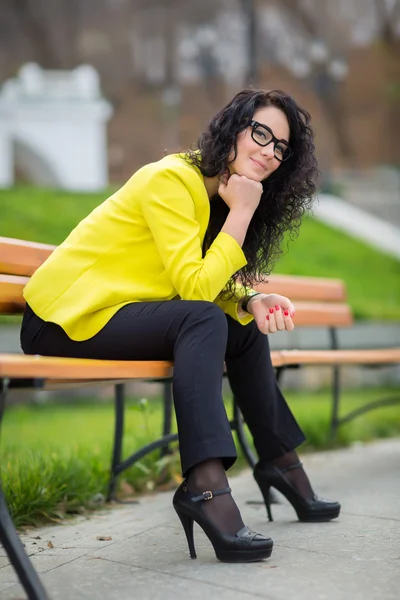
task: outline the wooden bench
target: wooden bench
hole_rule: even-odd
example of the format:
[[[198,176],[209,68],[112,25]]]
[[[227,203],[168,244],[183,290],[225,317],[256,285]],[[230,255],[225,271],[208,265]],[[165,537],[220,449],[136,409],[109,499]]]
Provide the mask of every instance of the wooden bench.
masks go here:
[[[108,497],[114,498],[117,476],[123,471],[149,452],[159,448],[167,452],[169,443],[177,440],[177,434],[171,433],[172,405],[171,379],[173,372],[173,363],[166,361],[113,361],[0,354],[0,426],[5,407],[6,397],[9,390],[21,388],[34,389],[62,389],[67,387],[111,383],[115,384],[115,428]],[[400,348],[372,350],[338,350],[336,329],[353,325],[352,311],[346,301],[345,285],[339,280],[274,275],[269,278],[269,283],[256,286],[259,291],[282,293],[294,300],[296,305],[295,327],[312,326],[329,328],[331,339],[331,350],[284,350],[271,352],[272,362],[280,376],[286,367],[306,364],[334,366],[333,404],[331,423],[332,436],[340,424],[369,409],[371,405],[339,418],[339,365],[358,364],[388,364],[400,362]],[[164,425],[161,437],[123,460],[122,455],[122,443],[124,416],[124,382],[135,379],[145,379],[164,382]],[[0,315],[21,315],[24,309],[22,290],[28,279],[52,252],[55,246],[0,237]],[[21,544],[7,509],[0,485],[0,539],[30,599],[35,600],[44,600],[48,597]],[[240,413],[234,402],[234,412],[231,424],[238,432],[238,440],[250,464],[254,464],[255,459],[247,442]],[[386,399],[385,403],[392,403],[396,399]]]

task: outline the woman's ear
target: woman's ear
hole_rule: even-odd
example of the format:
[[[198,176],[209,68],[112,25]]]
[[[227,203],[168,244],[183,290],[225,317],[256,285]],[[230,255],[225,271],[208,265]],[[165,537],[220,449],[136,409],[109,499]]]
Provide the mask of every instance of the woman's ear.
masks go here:
[[[236,150],[234,146],[233,145],[229,153],[227,161],[228,165],[230,165],[236,158]]]

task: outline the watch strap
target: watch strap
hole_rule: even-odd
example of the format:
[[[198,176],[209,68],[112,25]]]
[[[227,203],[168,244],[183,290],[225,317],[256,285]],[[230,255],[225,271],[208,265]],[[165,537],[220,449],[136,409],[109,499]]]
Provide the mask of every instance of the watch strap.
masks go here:
[[[242,310],[250,314],[250,313],[247,307],[250,300],[252,298],[257,295],[261,294],[261,292],[253,292],[246,296],[242,304]]]

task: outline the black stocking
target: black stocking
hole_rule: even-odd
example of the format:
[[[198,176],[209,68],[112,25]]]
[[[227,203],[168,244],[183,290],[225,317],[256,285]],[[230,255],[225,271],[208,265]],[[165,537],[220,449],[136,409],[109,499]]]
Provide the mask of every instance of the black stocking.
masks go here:
[[[288,481],[298,492],[302,496],[307,499],[313,499],[314,493],[307,475],[302,467],[295,468],[284,471],[284,476]],[[300,462],[299,456],[295,450],[293,450],[280,457],[272,460],[272,464],[277,467],[284,470],[287,468]]]
[[[238,507],[230,494],[225,494],[213,498],[209,501],[202,502],[202,507],[206,515],[212,522],[220,532],[231,535],[235,535],[244,525]],[[191,470],[187,479],[188,485],[191,492],[195,494],[200,494],[206,491],[214,491],[225,488],[229,486],[228,480],[221,459],[210,459],[199,464]]]

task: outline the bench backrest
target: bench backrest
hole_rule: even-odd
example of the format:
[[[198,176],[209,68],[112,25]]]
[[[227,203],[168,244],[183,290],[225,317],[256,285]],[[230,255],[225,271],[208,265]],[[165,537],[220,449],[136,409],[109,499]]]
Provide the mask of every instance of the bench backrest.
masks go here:
[[[255,289],[268,293],[278,293],[288,297],[296,304],[296,315],[295,320],[296,326],[310,326],[343,327],[350,326],[353,322],[352,312],[346,301],[346,291],[344,282],[337,279],[318,278],[283,275],[270,275],[267,283],[255,285]],[[25,304],[22,294],[23,288],[32,274],[48,257],[54,249],[53,245],[31,242],[9,238],[0,237],[0,314],[22,314]]]
[[[22,294],[23,287],[25,286],[29,278],[35,271],[48,257],[54,249],[55,246],[10,238],[0,237],[0,314],[22,314],[24,310],[25,304]]]

